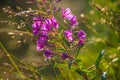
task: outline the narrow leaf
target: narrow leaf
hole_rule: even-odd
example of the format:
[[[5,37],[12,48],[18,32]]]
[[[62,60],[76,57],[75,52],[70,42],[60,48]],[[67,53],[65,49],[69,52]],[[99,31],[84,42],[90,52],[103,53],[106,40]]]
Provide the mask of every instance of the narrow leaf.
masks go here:
[[[77,58],[80,52],[80,48],[83,46],[78,46],[76,50],[76,53],[75,58]]]
[[[95,63],[96,68],[100,67],[99,66],[99,64],[104,54],[105,50],[102,50],[98,56]]]

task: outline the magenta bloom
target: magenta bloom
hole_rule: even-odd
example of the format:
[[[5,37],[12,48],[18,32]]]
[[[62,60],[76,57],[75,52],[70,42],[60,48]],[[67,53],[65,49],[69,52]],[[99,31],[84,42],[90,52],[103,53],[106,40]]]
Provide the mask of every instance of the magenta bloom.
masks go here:
[[[56,0],[56,3],[60,2],[62,0]]]
[[[78,33],[78,36],[80,39],[78,43],[78,45],[83,45],[85,43],[86,33],[82,30],[81,29]]]
[[[64,61],[66,59],[69,58],[68,54],[66,53],[62,53],[62,54],[61,56]]]
[[[58,24],[57,19],[54,17],[51,18],[52,24],[52,26],[57,29],[59,27]]]
[[[76,21],[78,20],[77,19],[76,16],[73,16],[70,21],[70,25],[72,28],[73,30],[75,27],[76,26],[80,23]]]
[[[48,35],[43,33],[43,34],[40,35],[37,41],[37,50],[41,50],[45,47],[43,46],[46,46],[48,42]]]
[[[85,38],[86,38],[86,33],[82,30],[81,29],[78,33],[78,37],[82,39]]]
[[[39,33],[39,28],[35,28],[35,30],[34,28],[32,32],[36,35]]]
[[[62,9],[62,18],[67,18],[65,19],[71,20],[73,16],[70,9],[68,8],[64,9],[63,7]]]
[[[39,28],[41,25],[41,21],[34,21],[34,22],[32,25],[33,30],[35,28]]]
[[[33,22],[32,27],[33,29],[36,28],[40,27],[42,22],[42,17],[38,16],[34,17],[33,18]]]
[[[78,45],[82,45],[86,42],[85,41],[84,39],[80,39],[78,43]]]
[[[44,54],[43,54],[46,59],[50,59],[53,55],[53,52],[50,50],[44,50]]]
[[[48,26],[52,26],[52,22],[51,19],[47,18],[45,20],[45,24],[50,25]]]
[[[33,31],[32,31],[35,35],[39,34],[40,29],[42,22],[42,17],[38,16],[34,17],[33,18],[33,22],[32,27]]]
[[[46,23],[43,23],[41,27],[41,31],[46,31],[47,33],[50,29],[50,26],[46,25]]]
[[[42,21],[44,19],[40,16],[35,16],[34,18],[33,16],[33,21]]]
[[[39,16],[35,16],[37,17],[33,17],[33,21],[32,28],[34,34],[36,35],[40,34],[41,31],[44,31],[49,32],[51,29],[56,28],[57,30],[58,26],[58,23],[56,18],[54,17],[50,18],[46,18],[44,21],[43,18]]]
[[[37,16],[33,17],[33,19],[32,30],[33,34],[38,35],[37,46],[37,50],[41,50],[45,47],[43,46],[46,46],[48,42],[48,35],[49,31],[53,29],[54,28],[58,28],[58,23],[56,18],[55,17],[47,18],[44,19],[40,16]]]
[[[71,30],[68,30],[64,31],[65,36],[69,43],[70,42],[73,40],[72,34],[72,31]]]
[[[58,23],[56,18],[54,17],[50,18],[51,19],[47,18],[45,20],[46,27],[49,31],[50,30],[53,28],[58,28]]]
[[[67,19],[70,21],[70,25],[73,30],[75,27],[76,26],[80,23],[77,22],[77,20],[76,16],[74,16],[69,8],[64,9],[63,7],[62,10],[62,18]]]

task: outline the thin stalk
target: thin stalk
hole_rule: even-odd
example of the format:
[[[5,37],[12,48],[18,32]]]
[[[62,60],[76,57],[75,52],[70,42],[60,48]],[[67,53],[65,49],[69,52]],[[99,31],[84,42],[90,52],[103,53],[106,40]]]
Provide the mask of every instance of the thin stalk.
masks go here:
[[[59,70],[63,78],[65,78],[65,80],[67,80],[66,75],[65,77],[64,73],[61,68],[58,67]]]
[[[22,64],[26,66],[28,69],[29,67],[29,69],[33,74],[35,78],[36,79],[37,79],[37,75],[35,73],[42,75],[39,73],[35,70],[33,70],[35,69],[27,64],[24,63],[26,62],[24,62],[21,60],[20,60],[17,58],[13,56],[10,56],[14,58]]]
[[[18,67],[12,58],[7,50],[0,41],[0,45],[2,48],[4,52],[5,50],[5,52],[12,63],[16,69],[18,73],[21,77],[23,80],[25,79],[25,77],[19,69]]]
[[[77,68],[76,70],[78,73],[78,74],[82,75],[85,80],[90,80],[87,74],[84,72],[79,68],[77,63],[76,62],[74,63]]]

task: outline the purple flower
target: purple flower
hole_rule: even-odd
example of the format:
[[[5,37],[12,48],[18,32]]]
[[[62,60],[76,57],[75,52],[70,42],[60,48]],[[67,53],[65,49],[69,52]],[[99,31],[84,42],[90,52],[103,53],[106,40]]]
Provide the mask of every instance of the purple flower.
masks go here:
[[[60,2],[62,0],[56,0],[56,3]]]
[[[86,42],[85,41],[84,39],[80,39],[78,43],[78,45],[82,45]]]
[[[52,26],[52,22],[51,19],[47,18],[45,20],[45,24],[50,25],[48,26]]]
[[[51,19],[47,18],[45,20],[45,24],[47,29],[50,30],[53,28],[58,28],[58,23],[56,18],[54,17],[50,18]]]
[[[41,27],[41,31],[44,31],[49,32],[51,30],[51,26],[45,23],[43,23]]]
[[[44,33],[42,33],[39,37],[37,41],[37,50],[41,50],[45,47],[43,46],[46,46],[48,42],[48,35]]]
[[[34,18],[33,16],[33,21],[42,21],[44,19],[40,16],[35,16]]]
[[[54,17],[51,18],[51,19],[53,27],[57,29],[59,27],[58,24],[57,19]]]
[[[77,19],[76,16],[73,16],[70,21],[70,25],[72,28],[73,30],[75,27],[76,26],[80,23],[76,21],[78,20]]]
[[[82,39],[85,38],[86,38],[86,33],[82,30],[81,29],[78,33],[78,37]]]
[[[39,33],[40,27],[42,23],[42,17],[38,16],[34,16],[36,17],[33,17],[33,24],[32,25],[33,33],[36,35]]]
[[[53,52],[52,51],[47,49],[48,50],[44,50],[43,56],[44,55],[46,59],[50,59],[53,55]]]
[[[38,35],[37,46],[37,50],[40,50],[44,48],[44,46],[46,46],[48,42],[48,33],[51,29],[56,28],[58,28],[58,23],[56,18],[55,17],[47,18],[44,19],[40,16],[37,16],[33,17],[33,19],[32,30],[33,34]]]
[[[41,26],[41,21],[35,21],[32,25],[33,30],[35,28],[37,28]]]
[[[68,8],[64,9],[63,7],[62,9],[62,18],[67,18],[65,19],[71,20],[73,16],[70,9]]]
[[[61,56],[64,61],[66,59],[69,58],[68,54],[66,53],[62,53],[62,54]]]
[[[67,19],[70,21],[70,25],[73,30],[75,27],[76,26],[80,23],[78,22],[77,21],[76,15],[75,17],[73,14],[72,14],[70,9],[68,8],[64,9],[63,7],[62,10],[62,18]]]
[[[80,39],[78,43],[78,45],[83,45],[85,43],[86,33],[82,30],[81,29],[78,33],[78,36]]]
[[[73,40],[72,35],[72,31],[71,30],[67,30],[65,31],[64,32],[65,36],[68,41],[71,42]]]
[[[31,31],[36,35],[39,33],[39,28],[36,28]]]

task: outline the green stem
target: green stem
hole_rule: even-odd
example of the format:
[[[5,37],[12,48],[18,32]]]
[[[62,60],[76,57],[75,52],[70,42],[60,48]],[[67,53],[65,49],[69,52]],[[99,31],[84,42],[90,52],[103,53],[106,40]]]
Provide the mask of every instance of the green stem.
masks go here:
[[[0,45],[2,48],[4,52],[5,50],[5,52],[12,63],[16,69],[18,73],[21,77],[23,80],[25,79],[25,77],[21,72],[16,64],[12,58],[7,50],[0,41]]]
[[[80,75],[82,75],[85,80],[90,80],[87,74],[79,68],[77,63],[76,62],[74,63],[77,68],[75,71]]]
[[[10,57],[12,57],[17,61],[18,61],[22,64],[26,66],[26,67],[30,69],[30,70],[33,74],[36,80],[38,80],[36,73],[42,75],[35,70],[34,69],[32,66],[30,66],[23,61],[18,59],[19,58],[17,58],[13,56]]]
[[[81,70],[79,69],[74,70],[80,75],[82,75],[85,80],[90,80],[86,74],[87,73],[85,73]]]

